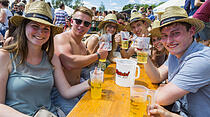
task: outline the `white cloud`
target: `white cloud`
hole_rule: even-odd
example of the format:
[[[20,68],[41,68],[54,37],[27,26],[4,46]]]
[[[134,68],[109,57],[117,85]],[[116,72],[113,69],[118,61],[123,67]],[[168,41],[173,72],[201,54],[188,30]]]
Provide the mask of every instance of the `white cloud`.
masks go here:
[[[113,6],[117,5],[117,3],[111,3],[112,7]]]
[[[128,3],[128,4],[132,4],[136,3],[135,0],[129,0]]]
[[[149,4],[149,5],[153,4],[157,4],[161,2],[162,1],[167,1],[165,0],[138,0],[139,2],[139,4]]]
[[[113,9],[120,12],[121,10],[122,12],[122,7],[114,7]]]
[[[91,2],[83,1],[84,5],[85,6],[89,8],[94,7],[98,8],[97,7],[99,6],[89,3]]]

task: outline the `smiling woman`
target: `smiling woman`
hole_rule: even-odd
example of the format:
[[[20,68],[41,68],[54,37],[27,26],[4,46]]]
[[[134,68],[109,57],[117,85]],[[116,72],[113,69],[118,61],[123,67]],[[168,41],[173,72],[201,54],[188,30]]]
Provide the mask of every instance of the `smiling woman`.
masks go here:
[[[9,46],[5,46],[0,49],[0,62],[0,67],[0,95],[0,116],[9,117],[13,116],[20,117],[25,117],[34,116],[36,112],[44,108],[50,113],[56,116],[65,117],[65,115],[62,110],[57,108],[51,101],[51,93],[54,85],[58,88],[61,95],[65,98],[69,99],[78,95],[90,88],[88,81],[82,83],[73,87],[68,83],[63,72],[60,61],[56,55],[54,55],[54,42],[53,37],[57,34],[62,32],[62,28],[56,26],[52,24],[52,18],[51,9],[48,4],[42,1],[36,1],[31,3],[28,10],[24,16],[14,16],[10,19],[11,23],[17,27],[15,34],[11,36],[14,38],[15,42]]]

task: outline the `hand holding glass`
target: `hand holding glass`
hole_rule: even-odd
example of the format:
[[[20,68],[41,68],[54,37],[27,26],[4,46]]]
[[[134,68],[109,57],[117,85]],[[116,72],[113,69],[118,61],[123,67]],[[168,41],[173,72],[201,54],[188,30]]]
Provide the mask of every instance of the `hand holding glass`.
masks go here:
[[[121,48],[124,49],[128,49],[129,41],[129,32],[120,31],[122,32],[120,32],[121,36]]]
[[[137,59],[138,63],[147,63],[147,59],[149,50],[149,47],[150,37],[138,37],[135,42],[135,46],[137,49]]]

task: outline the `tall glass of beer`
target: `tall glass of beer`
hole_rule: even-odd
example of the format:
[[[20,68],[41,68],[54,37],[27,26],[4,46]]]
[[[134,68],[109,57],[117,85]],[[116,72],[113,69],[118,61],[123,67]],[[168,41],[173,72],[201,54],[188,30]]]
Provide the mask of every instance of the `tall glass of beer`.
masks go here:
[[[90,71],[91,88],[91,98],[94,99],[100,99],[102,94],[102,86],[104,73],[100,68],[96,68],[95,70]]]
[[[147,107],[146,105],[147,101],[146,103],[147,97],[147,90],[149,90],[145,87],[141,85],[134,85],[130,87],[130,117],[144,117],[142,116],[146,115],[146,107]]]
[[[137,49],[137,59],[138,63],[147,63],[148,53],[150,52],[149,47],[149,45],[150,37],[138,37],[136,41],[137,41],[135,45]]]
[[[128,49],[129,43],[129,32],[122,31],[120,32],[121,36],[121,48],[124,49]]]

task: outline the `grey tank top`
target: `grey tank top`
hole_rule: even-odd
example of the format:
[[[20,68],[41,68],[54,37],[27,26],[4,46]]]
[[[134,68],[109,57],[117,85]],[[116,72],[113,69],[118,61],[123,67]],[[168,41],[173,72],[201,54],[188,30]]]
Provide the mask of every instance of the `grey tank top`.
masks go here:
[[[52,88],[54,84],[53,72],[53,68],[51,64],[49,63],[48,58],[46,53],[44,51],[41,63],[37,65],[32,65],[26,62],[22,64],[17,66],[20,57],[18,57],[14,60],[12,62],[12,70],[8,78],[6,94],[6,102],[5,104],[25,114],[29,115],[33,115],[40,107],[44,107],[55,114],[56,114],[56,110],[55,106],[52,105],[50,95]],[[10,54],[10,59],[12,60],[13,59],[13,55],[11,52]]]

